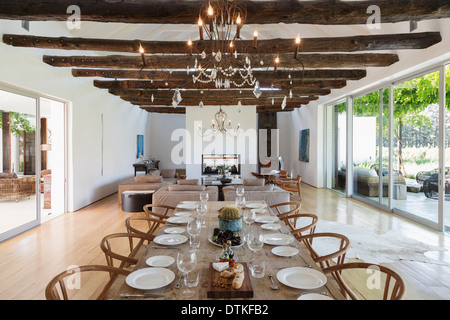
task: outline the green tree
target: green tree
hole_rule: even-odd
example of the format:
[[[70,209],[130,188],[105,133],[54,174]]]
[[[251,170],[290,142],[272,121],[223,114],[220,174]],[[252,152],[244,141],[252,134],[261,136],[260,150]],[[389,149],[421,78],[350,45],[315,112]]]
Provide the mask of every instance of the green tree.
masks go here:
[[[435,72],[407,81],[394,88],[394,107],[393,112],[394,136],[398,142],[398,155],[400,168],[405,176],[406,174],[404,168],[402,157],[402,147],[404,143],[402,135],[403,127],[407,125],[419,128],[426,127],[432,129],[432,119],[426,115],[425,111],[428,106],[439,103],[439,72]],[[355,116],[373,116],[378,117],[379,109],[379,92],[374,92],[353,100],[353,112]],[[450,66],[448,66],[445,73],[446,81],[446,108],[450,111]],[[389,103],[389,93],[388,89],[383,89],[383,104],[384,114],[386,114]],[[383,132],[387,132],[387,128],[389,124],[387,117],[383,117]],[[340,104],[339,109],[340,113],[345,111],[345,104]]]
[[[17,136],[19,136],[23,134],[23,132],[30,133],[35,131],[36,129],[27,118],[25,114],[23,114],[15,112],[10,112],[11,124],[11,133]],[[2,119],[3,119],[2,114],[5,111],[1,110],[0,111],[0,128],[4,127],[3,126]]]

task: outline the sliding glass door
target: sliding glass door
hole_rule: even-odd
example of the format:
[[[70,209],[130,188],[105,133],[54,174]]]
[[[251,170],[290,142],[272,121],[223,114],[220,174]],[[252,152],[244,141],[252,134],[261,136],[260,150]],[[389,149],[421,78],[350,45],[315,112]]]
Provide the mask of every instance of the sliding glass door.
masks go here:
[[[439,189],[441,168],[440,167],[440,110],[441,106],[439,96],[440,71],[437,70],[394,85],[393,126],[393,163],[394,171],[399,178],[393,182],[393,209],[405,213],[407,217],[432,225],[439,225]]]
[[[388,88],[383,88],[364,94],[347,98],[346,104],[338,102],[326,107],[326,120],[327,134],[325,171],[326,170],[326,188],[340,190],[347,195],[379,207],[388,212],[392,212],[425,226],[438,230],[450,231],[450,165],[450,65],[445,65],[430,71],[390,84]]]
[[[327,155],[326,172],[327,170],[326,179],[326,184],[327,188],[337,191],[341,193],[345,194],[346,190],[346,179],[347,145],[346,139],[347,123],[347,118],[346,101],[327,106],[327,119],[326,117],[327,125]]]
[[[2,145],[2,154],[0,158],[0,242],[36,226],[66,212],[66,129],[66,103],[42,97],[6,86],[4,90],[0,89],[0,141]]]
[[[39,124],[36,115],[39,101],[35,98],[0,90],[0,97],[1,131],[2,155],[0,159],[0,241],[38,225],[40,220],[38,207],[39,201],[37,186],[36,150],[39,150],[38,141]]]
[[[353,111],[353,144],[352,148],[353,174],[353,194],[354,194],[384,206],[388,206],[389,182],[388,178],[389,166],[389,91],[386,89],[376,91],[354,98],[352,107]]]

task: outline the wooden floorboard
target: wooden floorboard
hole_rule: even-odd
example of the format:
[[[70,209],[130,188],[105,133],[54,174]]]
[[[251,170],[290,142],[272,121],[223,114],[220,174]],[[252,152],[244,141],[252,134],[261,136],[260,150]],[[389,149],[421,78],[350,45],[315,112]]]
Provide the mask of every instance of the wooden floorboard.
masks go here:
[[[45,287],[51,278],[71,265],[105,264],[105,259],[99,245],[102,238],[108,234],[125,231],[124,221],[127,217],[142,214],[122,212],[117,202],[117,194],[112,195],[78,211],[60,216],[0,244],[0,300],[36,300],[45,299],[44,293]],[[390,230],[396,230],[406,236],[418,239],[430,245],[450,248],[450,240],[446,236],[432,231],[354,200],[348,199],[332,191],[303,185],[302,211],[318,214],[319,219],[355,225],[375,227],[377,233],[384,233]],[[407,284],[407,299],[450,299],[450,267],[433,264],[407,261],[399,261],[392,264],[386,264],[401,274]],[[450,252],[441,252],[432,258],[450,263]]]

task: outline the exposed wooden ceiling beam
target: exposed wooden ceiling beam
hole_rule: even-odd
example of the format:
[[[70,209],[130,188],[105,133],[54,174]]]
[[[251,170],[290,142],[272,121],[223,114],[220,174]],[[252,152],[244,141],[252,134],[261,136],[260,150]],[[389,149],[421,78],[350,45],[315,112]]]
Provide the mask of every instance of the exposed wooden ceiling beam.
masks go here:
[[[180,24],[194,24],[198,18],[200,8],[206,2],[201,0],[181,1],[170,0],[132,1],[122,1],[98,0],[94,2],[90,0],[56,0],[52,1],[32,0],[1,0],[0,5],[0,19],[13,19],[33,21],[38,20],[50,20],[65,21],[71,16],[67,12],[68,7],[75,4],[80,8],[83,21],[137,23]],[[348,2],[332,1],[250,1],[242,0],[248,11],[247,24],[265,24],[282,22],[287,23],[316,24],[332,25],[341,24],[365,24],[370,16],[367,12],[368,7],[371,3],[364,1],[352,1]],[[380,8],[381,14],[380,18],[382,23],[390,23],[403,21],[445,18],[450,16],[450,7],[447,0],[379,0],[374,3]]]
[[[178,88],[195,89],[213,89],[215,88],[213,83],[207,84],[203,84],[188,82],[181,82],[171,81],[166,83],[162,81],[136,80],[110,81],[108,80],[94,80],[94,87],[105,89],[157,89],[161,88],[174,89]],[[291,85],[284,82],[276,83],[275,87],[283,89],[308,88],[313,88],[336,89],[346,86],[346,80],[320,80],[316,81],[310,80],[312,81],[295,82]],[[267,86],[270,87],[272,83],[266,84],[261,82],[261,87]]]
[[[182,107],[173,108],[172,106],[168,107],[164,106],[150,107],[146,106],[142,106],[141,109],[145,110],[152,113],[159,113],[178,114],[184,114],[186,113],[186,109]]]
[[[256,70],[252,72],[253,76],[258,80],[275,81],[275,80],[282,81],[317,80],[359,80],[365,77],[367,73],[366,70],[356,69],[319,69],[319,70],[289,71],[278,70],[277,72],[258,71]],[[175,71],[171,72],[158,70],[152,71],[102,69],[72,69],[72,75],[76,77],[98,77],[120,79],[160,80],[161,81],[169,80],[176,81],[184,81],[188,76],[186,71]]]
[[[53,37],[47,37],[27,35],[3,34],[3,42],[16,47],[29,47],[51,49],[96,51],[138,53],[141,44],[147,54],[186,54],[190,52],[186,41],[149,41],[81,38]],[[321,38],[303,38],[298,51],[306,53],[313,52],[347,52],[408,49],[420,49],[427,48],[443,40],[439,32],[426,32],[421,33],[395,34]],[[277,54],[294,52],[295,44],[293,39],[271,39],[269,40],[259,40],[257,50],[253,49],[252,40],[237,41],[235,45],[238,49],[250,48],[250,52],[278,53]],[[193,46],[199,54],[204,50],[211,52],[210,41],[194,41]]]
[[[322,68],[354,68],[377,67],[384,67],[389,66],[399,61],[398,54],[382,53],[363,53],[357,54],[338,53],[334,54],[298,54],[298,60],[294,58],[292,54],[280,54],[280,60],[279,71],[283,68],[296,68],[300,69],[302,65],[299,61],[302,61],[304,67],[313,69]],[[57,67],[105,68],[124,69],[142,69],[143,67],[141,56],[122,56],[118,55],[108,56],[52,56],[44,55],[43,61],[48,64]],[[193,57],[188,57],[165,55],[161,56],[155,55],[146,55],[147,66],[145,67],[147,70],[156,69],[177,69],[186,70],[188,65],[193,67],[194,61]],[[262,54],[261,58],[265,63],[265,67],[269,68],[273,63],[274,55]]]
[[[248,90],[248,89],[239,90],[233,89],[228,90],[214,89],[199,90],[193,89],[191,90],[185,90],[181,91],[182,98],[195,98],[202,99],[207,97],[217,99],[220,97],[223,99],[232,98],[240,99],[249,98],[255,98],[255,96],[252,89]],[[153,90],[131,89],[109,89],[109,93],[119,96],[124,96],[149,99],[152,97],[167,98],[172,98],[174,94],[174,90]],[[331,93],[331,89],[299,88],[292,90],[293,97],[318,96],[327,95]],[[286,90],[262,91],[261,98],[284,98],[285,96],[289,96],[289,89],[284,89]]]

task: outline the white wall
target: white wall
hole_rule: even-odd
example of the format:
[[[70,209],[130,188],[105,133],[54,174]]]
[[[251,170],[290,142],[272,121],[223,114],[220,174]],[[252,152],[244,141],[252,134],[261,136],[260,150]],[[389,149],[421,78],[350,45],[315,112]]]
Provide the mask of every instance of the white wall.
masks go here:
[[[318,164],[323,160],[323,143],[321,137],[324,128],[323,121],[323,108],[313,103],[307,105],[288,113],[279,113],[277,123],[280,133],[280,154],[285,160],[285,169],[288,170],[290,175],[294,177],[301,174],[303,182],[318,188],[323,187],[323,173]],[[304,129],[310,129],[310,139],[309,162],[303,162],[299,160],[299,132]]]
[[[185,168],[185,164],[177,161],[177,159],[172,159],[171,151],[180,143],[179,139],[172,141],[172,136],[174,133],[174,137],[178,137],[177,132],[184,132],[186,125],[186,116],[183,114],[168,114],[152,113],[147,124],[147,134],[144,141],[150,141],[150,145],[146,145],[144,151],[145,156],[148,156],[160,161],[159,165],[160,169],[164,169]]]
[[[228,135],[219,134],[214,140],[209,137],[201,137],[198,133],[198,127],[200,123],[206,129],[210,128],[212,119],[220,107],[214,106],[204,106],[203,108],[197,107],[191,107],[187,108],[186,117],[186,124],[187,140],[185,159],[186,163],[187,177],[190,179],[201,179],[201,158],[202,154],[210,154],[214,153],[223,154],[240,154],[241,160],[241,174],[242,178],[251,178],[251,171],[257,171],[257,137],[256,135],[257,121],[256,106],[245,106],[239,114],[237,106],[224,106],[222,108],[227,114],[233,126],[240,124],[241,132],[236,140]]]
[[[92,78],[73,78],[70,68],[58,68],[52,67],[42,62],[42,55],[47,54],[57,54],[53,51],[25,48],[16,48],[0,43],[0,81],[15,87],[20,87],[40,93],[70,101],[69,117],[70,117],[69,129],[72,133],[69,137],[69,211],[77,210],[117,191],[117,184],[133,175],[134,170],[132,165],[135,161],[136,143],[136,134],[145,134],[148,113],[135,106],[125,102],[103,90],[93,87]],[[0,33],[28,33],[20,27],[21,21],[6,21],[0,20]],[[32,22],[32,34],[39,35],[43,23]],[[55,28],[53,32],[58,36],[65,35],[70,36],[64,30]],[[60,51],[59,55],[75,55],[80,53],[72,51],[68,52]],[[49,28],[45,27],[46,36],[54,36],[47,32]],[[101,120],[103,115],[103,133]],[[89,51],[80,54],[88,55]]]

